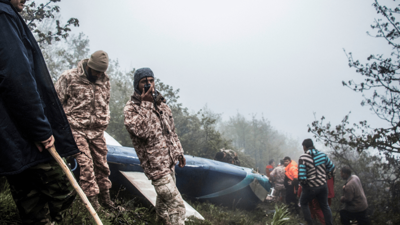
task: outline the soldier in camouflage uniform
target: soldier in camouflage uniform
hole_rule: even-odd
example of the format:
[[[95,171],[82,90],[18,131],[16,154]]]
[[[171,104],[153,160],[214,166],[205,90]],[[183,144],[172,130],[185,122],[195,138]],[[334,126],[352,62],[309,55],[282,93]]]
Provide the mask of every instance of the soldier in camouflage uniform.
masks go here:
[[[176,186],[174,167],[179,160],[179,166],[184,167],[186,163],[183,153],[182,147],[176,132],[171,110],[165,103],[165,99],[157,91],[157,97],[153,97],[154,91],[154,76],[152,71],[148,68],[137,69],[134,75],[134,84],[135,90],[133,95],[124,108],[125,120],[125,125],[129,133],[145,174],[151,180],[157,194],[156,207],[157,215],[163,220],[164,224],[184,224],[185,216],[186,212],[183,199]],[[144,85],[151,84],[149,90],[145,93]]]
[[[220,152],[217,153],[214,159],[215,160],[228,163],[235,165],[236,165],[240,166],[240,162],[235,151],[229,149],[225,150],[226,149],[221,149]]]
[[[107,70],[109,61],[107,53],[103,51],[97,51],[91,55],[90,59],[84,59],[78,63],[78,67],[64,72],[56,82],[55,87],[66,114],[76,142],[80,151],[84,154],[78,154],[75,157],[80,167],[80,184],[84,192],[96,210],[100,208],[98,200],[98,194],[104,206],[108,208],[114,207],[114,203],[111,201],[109,190],[111,187],[111,182],[109,179],[110,171],[107,162],[107,149],[104,134],[110,119],[109,103],[110,97],[110,84],[108,75],[104,72]]]
[[[280,160],[280,165],[275,168],[270,174],[270,176],[269,178],[272,183],[273,181],[274,191],[274,196],[276,201],[278,202],[282,202],[285,200],[286,190],[284,184],[285,175],[285,171],[284,160]]]

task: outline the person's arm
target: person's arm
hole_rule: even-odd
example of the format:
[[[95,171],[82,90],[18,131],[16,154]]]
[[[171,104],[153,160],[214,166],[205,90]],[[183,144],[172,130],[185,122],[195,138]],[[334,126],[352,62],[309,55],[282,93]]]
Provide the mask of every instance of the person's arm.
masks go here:
[[[354,188],[352,187],[353,186],[348,184],[343,187],[343,195],[340,200],[341,200],[342,203],[349,202],[351,202],[353,200],[354,196]]]
[[[177,146],[177,149],[174,150],[177,151],[178,155],[182,155],[183,157],[184,151],[182,147],[181,143],[178,136],[176,132],[176,129],[174,121],[172,114],[171,109],[168,110],[170,110],[170,114],[169,118],[171,126],[171,130],[173,133],[173,135],[172,135]]]
[[[62,105],[65,107],[69,98],[68,91],[69,82],[66,74],[62,74],[59,78],[55,84],[55,89]]]
[[[173,138],[175,143],[177,146],[178,147],[174,150],[177,152],[179,164],[179,167],[183,168],[186,164],[186,160],[184,156],[184,151],[182,147],[181,143],[177,134],[176,131],[175,125],[171,110],[169,108],[170,112],[170,118],[171,130],[173,133],[172,138]]]
[[[155,135],[151,132],[149,132],[152,126],[152,121],[151,117],[152,115],[152,111],[154,107],[153,103],[148,101],[142,101],[139,107],[135,108],[129,104],[126,105],[124,111],[125,118],[124,122],[125,126],[129,133],[141,139],[148,139],[150,136]]]
[[[271,175],[270,167],[269,169],[267,165],[266,170],[266,176],[268,177],[272,176]]]
[[[0,38],[1,42],[0,47],[0,96],[9,116],[12,117],[15,125],[24,138],[36,142],[41,142],[49,139],[52,135],[52,131],[50,123],[44,113],[44,107],[38,91],[33,69],[29,60],[29,53],[19,35],[19,31],[15,21],[11,16],[5,13],[0,13]],[[29,41],[26,38],[25,42]]]
[[[270,181],[273,182],[274,182],[276,178],[276,174],[277,172],[276,171],[278,170],[274,169],[269,175],[270,175],[269,178]]]
[[[109,106],[108,108],[110,100],[111,86],[109,81],[108,80],[105,84],[106,88],[106,95],[105,100],[107,105],[107,109],[109,109]]]
[[[110,111],[109,104],[110,100],[111,86],[109,81],[107,81],[105,85],[106,85],[106,95],[105,99],[106,103],[106,111],[107,115],[106,120],[106,124],[102,129],[106,130],[106,129],[108,126],[110,119]]]
[[[173,136],[175,137],[173,137],[175,141],[175,142],[178,147],[176,150],[178,153],[178,155],[183,155],[184,153],[184,151],[180,141],[178,137],[178,136],[174,130],[174,134]]]
[[[300,157],[299,159],[298,166],[298,178],[299,182],[303,184],[304,183],[306,183],[307,179],[307,170],[305,161]]]
[[[154,82],[151,87],[146,93],[144,88],[142,89],[142,93],[140,97],[141,101],[139,106],[130,104],[132,102],[128,102],[124,109],[124,113],[125,117],[124,123],[127,129],[130,134],[137,137],[141,139],[147,139],[151,137],[155,137],[155,133],[150,131],[155,123],[159,123],[161,122],[157,119],[153,121],[152,118],[154,107],[153,100]]]
[[[336,169],[334,164],[333,163],[329,158],[326,154],[326,157],[325,166],[327,173],[327,180],[328,180],[332,177],[334,176],[335,169]]]

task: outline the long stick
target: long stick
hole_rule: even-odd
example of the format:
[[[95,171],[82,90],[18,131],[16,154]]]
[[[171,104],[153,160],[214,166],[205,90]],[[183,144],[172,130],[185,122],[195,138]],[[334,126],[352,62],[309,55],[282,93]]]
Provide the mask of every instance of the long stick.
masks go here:
[[[68,167],[60,156],[57,152],[54,146],[48,150],[50,153],[58,163],[63,170],[67,176],[70,182],[79,195],[88,210],[93,217],[97,225],[103,225],[103,224],[98,215],[87,198],[87,197],[83,191],[78,184]]]

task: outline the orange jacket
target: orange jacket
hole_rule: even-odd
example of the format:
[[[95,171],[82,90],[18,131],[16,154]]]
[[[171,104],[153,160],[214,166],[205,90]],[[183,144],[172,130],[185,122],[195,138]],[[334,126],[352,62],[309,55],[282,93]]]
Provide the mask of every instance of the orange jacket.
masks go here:
[[[298,179],[298,164],[293,160],[288,164],[289,165],[285,167],[285,174],[290,180],[297,179]]]

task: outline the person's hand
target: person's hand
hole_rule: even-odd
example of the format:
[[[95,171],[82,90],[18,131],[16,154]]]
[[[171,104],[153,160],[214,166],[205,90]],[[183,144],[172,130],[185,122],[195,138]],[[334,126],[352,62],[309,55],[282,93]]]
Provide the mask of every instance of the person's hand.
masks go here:
[[[141,100],[144,101],[153,102],[153,96],[152,94],[154,90],[154,86],[153,85],[155,84],[151,84],[151,86],[147,92],[146,93],[144,88],[143,88],[141,96]]]
[[[53,135],[51,137],[44,141],[36,142],[35,143],[36,147],[38,148],[39,152],[42,152],[44,148],[45,149],[49,149],[54,146],[54,142],[55,142]]]
[[[344,184],[343,189],[345,189],[345,185]]]
[[[295,188],[294,190],[294,194],[297,194],[297,190]]]
[[[288,185],[292,185],[292,181],[290,179],[288,182]]]
[[[184,156],[182,155],[181,154],[178,158],[179,162],[179,167],[183,168],[186,164],[186,160]]]

